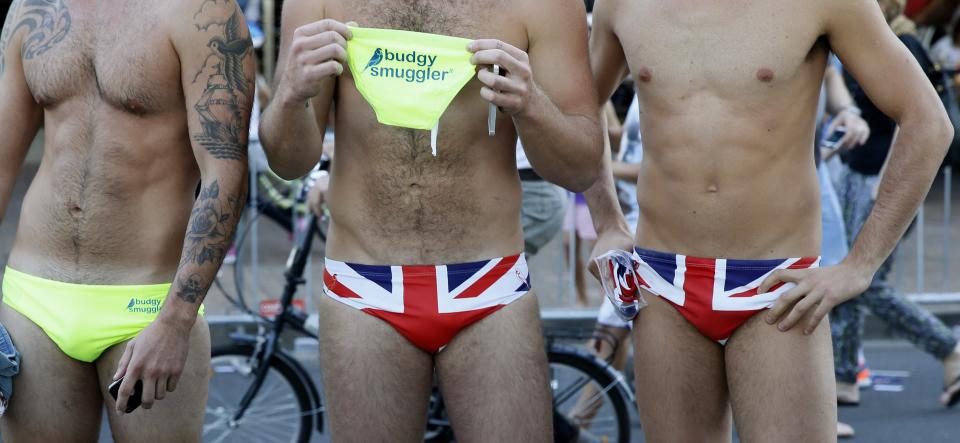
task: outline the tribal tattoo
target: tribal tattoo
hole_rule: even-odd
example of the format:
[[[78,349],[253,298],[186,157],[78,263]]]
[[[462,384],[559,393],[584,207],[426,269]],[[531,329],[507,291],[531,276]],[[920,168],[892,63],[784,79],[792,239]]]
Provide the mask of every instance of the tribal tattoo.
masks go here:
[[[225,22],[212,21],[196,25],[197,31],[206,31],[212,28],[219,27],[223,29],[222,35],[212,37],[207,44],[210,51],[194,77],[193,81],[195,85],[203,74],[212,71],[206,78],[206,86],[199,100],[193,107],[199,115],[202,131],[192,135],[195,142],[202,146],[214,157],[218,159],[243,161],[246,157],[245,141],[247,126],[243,109],[249,109],[252,99],[252,80],[244,74],[244,58],[253,56],[251,40],[242,29],[242,21],[239,11],[235,10]]]
[[[24,0],[20,6],[18,21],[11,34],[15,33],[24,27],[27,33],[23,38],[21,45],[21,54],[24,59],[32,59],[43,54],[65,39],[71,29],[72,19],[66,4],[61,0]]]
[[[0,75],[2,75],[4,71],[6,50],[9,43],[10,38],[13,33],[13,26],[12,24],[16,15],[16,11],[18,6],[18,2],[14,0],[10,5],[5,18],[2,30],[0,34]]]

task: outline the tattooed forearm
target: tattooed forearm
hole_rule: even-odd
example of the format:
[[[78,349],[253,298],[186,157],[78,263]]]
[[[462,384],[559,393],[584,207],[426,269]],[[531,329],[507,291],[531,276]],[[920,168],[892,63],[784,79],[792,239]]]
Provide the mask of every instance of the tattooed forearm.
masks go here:
[[[211,21],[196,24],[197,30],[202,31],[222,27],[224,33],[211,38],[207,45],[210,51],[194,77],[193,84],[206,74],[206,86],[199,100],[193,107],[199,116],[202,132],[191,135],[195,142],[204,147],[214,158],[229,160],[242,160],[246,158],[247,115],[252,102],[252,79],[248,78],[244,71],[244,60],[248,57],[253,57],[252,45],[249,37],[241,27],[242,21],[239,11],[235,11],[225,22]]]
[[[203,299],[206,292],[209,288],[209,283],[205,284],[204,285],[202,277],[198,274],[193,274],[188,277],[179,279],[178,282],[178,288],[176,294],[181,299],[190,303],[195,303],[199,300]]]
[[[244,207],[244,192],[222,193],[217,179],[208,185],[202,188],[197,200],[194,205],[187,230],[176,284],[175,293],[179,298],[192,303],[202,299],[212,282],[213,275],[220,266],[230,246],[236,226]],[[211,266],[208,279],[196,271],[204,266]]]
[[[72,22],[71,16],[65,3],[61,0],[24,0],[20,9],[17,23],[12,32],[16,32],[23,28],[27,29],[21,44],[21,54],[24,59],[32,59],[43,54],[62,41],[70,31]]]
[[[9,44],[9,41],[13,32],[13,22],[16,15],[17,6],[19,2],[15,0],[10,4],[3,24],[2,33],[0,33],[0,75],[3,74],[5,67],[5,60],[6,50]]]

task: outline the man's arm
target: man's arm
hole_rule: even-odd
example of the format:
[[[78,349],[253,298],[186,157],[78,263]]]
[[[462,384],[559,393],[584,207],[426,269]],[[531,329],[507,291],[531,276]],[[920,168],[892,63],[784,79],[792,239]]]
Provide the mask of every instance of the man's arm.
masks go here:
[[[193,207],[186,231],[181,260],[169,293],[156,320],[128,344],[122,357],[115,378],[125,376],[117,401],[117,411],[123,411],[138,379],[143,381],[143,405],[146,409],[175,389],[187,356],[189,336],[199,309],[230,245],[244,206],[247,180],[247,136],[254,91],[254,53],[242,11],[234,3],[191,0],[178,5],[171,36],[173,46],[179,56],[188,130],[201,176],[200,193]],[[224,113],[212,108],[223,106],[225,100],[235,110],[231,113]]]
[[[528,158],[536,171],[545,179],[574,191],[583,191],[596,180],[603,134],[599,125],[600,110],[594,99],[591,74],[588,66],[586,16],[583,2],[579,0],[544,0],[535,4],[535,15],[528,23],[529,50],[525,52],[499,40],[477,40],[470,43],[468,50],[475,53],[471,61],[476,65],[499,65],[509,73],[505,76],[494,75],[488,68],[478,71],[478,79],[487,86],[481,89],[480,95],[512,116]]]
[[[274,98],[265,110],[260,123],[260,139],[268,158],[271,169],[281,177],[291,179],[304,175],[321,159],[324,134],[338,76],[343,72],[346,61],[346,41],[352,37],[346,25],[329,19],[323,20],[323,6],[317,0],[287,0],[283,5],[281,29],[281,43],[275,78],[276,85]]]
[[[591,254],[591,259],[614,249],[631,250],[634,242],[634,237],[624,217],[616,193],[611,151],[609,140],[605,140],[599,179],[584,193],[597,234],[598,239]],[[624,52],[613,26],[613,19],[616,13],[616,2],[609,0],[596,3],[593,14],[593,27],[590,38],[590,48],[591,66],[597,91],[596,104],[601,105],[607,101],[628,72]],[[591,265],[590,269],[596,276],[597,268]]]
[[[874,0],[850,0],[842,2],[823,0],[821,4],[827,23],[825,31],[834,50],[879,109],[898,123],[900,131],[892,150],[874,208],[844,261],[837,266],[815,270],[777,272],[760,289],[767,290],[777,281],[793,282],[798,286],[786,293],[768,313],[767,321],[772,324],[789,311],[788,315],[780,324],[781,331],[789,329],[813,310],[806,323],[805,332],[810,333],[833,306],[856,296],[868,287],[873,275],[900,239],[924,198],[946,153],[954,130],[934,89],[912,55],[889,29]]]
[[[18,8],[21,1],[14,1],[9,8],[0,39],[0,122],[3,122],[3,135],[0,139],[0,222],[2,222],[21,165],[42,121],[43,110],[33,99],[25,79],[20,59],[20,43],[22,36],[26,31],[26,27],[18,27]]]

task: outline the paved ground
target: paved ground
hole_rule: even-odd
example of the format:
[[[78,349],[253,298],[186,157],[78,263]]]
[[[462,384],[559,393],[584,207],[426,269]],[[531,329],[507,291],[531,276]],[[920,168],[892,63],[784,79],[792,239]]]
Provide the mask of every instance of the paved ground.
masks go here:
[[[857,429],[857,436],[851,442],[890,443],[918,442],[923,443],[955,443],[960,441],[960,406],[949,411],[939,406],[937,400],[941,387],[942,374],[940,364],[902,341],[872,341],[867,343],[865,351],[867,360],[874,371],[904,371],[909,373],[903,384],[903,392],[881,392],[866,388],[862,393],[862,405],[854,408],[841,408],[839,412],[840,419],[849,423]],[[316,356],[307,351],[298,354],[307,369],[316,377],[319,372]],[[634,413],[632,442],[643,442],[642,429]],[[100,442],[112,442],[105,423]],[[328,436],[315,434],[311,442],[329,442]]]

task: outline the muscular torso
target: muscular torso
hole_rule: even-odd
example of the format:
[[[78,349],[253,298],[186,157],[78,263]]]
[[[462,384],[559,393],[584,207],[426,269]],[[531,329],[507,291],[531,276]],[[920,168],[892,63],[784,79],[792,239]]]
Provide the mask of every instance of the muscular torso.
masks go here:
[[[645,149],[638,195],[641,213],[638,229],[638,244],[643,247],[696,256],[742,258],[775,258],[818,255],[820,234],[819,197],[813,155],[815,111],[828,48],[821,36],[813,5],[789,0],[716,2],[694,0],[621,2],[614,26],[636,84],[642,110],[641,125]]]
[[[9,261],[10,266],[35,275],[67,282],[121,284],[170,282],[176,269],[199,174],[189,143],[179,61],[165,30],[164,2],[147,1],[100,2],[66,1],[70,18],[66,35],[35,56],[23,59],[23,69],[30,91],[44,111],[44,152],[39,171],[30,186],[23,204],[16,240]]]
[[[330,203],[332,222],[327,254],[334,259],[364,263],[391,264],[426,264],[461,262],[517,254],[522,250],[522,235],[519,223],[520,191],[514,156],[516,133],[511,120],[499,113],[496,137],[487,136],[487,102],[480,97],[480,82],[474,78],[460,92],[440,119],[437,157],[431,156],[430,132],[380,125],[372,110],[356,89],[352,76],[348,70],[339,78],[334,98],[336,113],[336,152],[332,176]],[[452,2],[383,0],[365,2],[339,1],[325,7],[324,16],[344,22],[353,21],[367,27],[400,29],[468,38],[497,38],[525,50],[529,44],[520,14],[498,14],[514,6],[499,0],[456,0]]]

